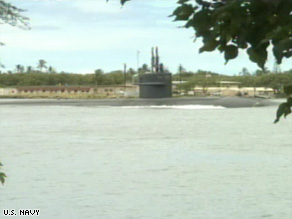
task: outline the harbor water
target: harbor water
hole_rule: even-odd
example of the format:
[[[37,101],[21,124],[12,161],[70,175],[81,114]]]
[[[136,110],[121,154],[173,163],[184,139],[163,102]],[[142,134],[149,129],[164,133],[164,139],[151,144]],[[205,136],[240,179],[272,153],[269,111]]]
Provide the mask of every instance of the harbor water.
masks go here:
[[[13,105],[0,105],[0,159],[4,166],[0,169],[8,175],[4,186],[0,186],[0,218],[5,218],[3,211],[7,209],[40,209],[38,218],[49,219],[167,219],[257,219],[263,218],[284,219],[292,219],[292,144],[291,140],[292,120],[291,115],[274,125],[276,106],[245,108],[229,108],[209,106],[159,106],[120,107],[25,105]]]

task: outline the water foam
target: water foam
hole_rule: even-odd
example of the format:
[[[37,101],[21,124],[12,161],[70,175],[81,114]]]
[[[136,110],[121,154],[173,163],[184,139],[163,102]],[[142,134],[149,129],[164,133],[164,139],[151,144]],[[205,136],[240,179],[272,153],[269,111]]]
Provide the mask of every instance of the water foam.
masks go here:
[[[118,108],[133,109],[181,109],[192,110],[209,109],[224,109],[226,108],[221,106],[207,105],[151,105],[147,106],[146,105],[142,106],[123,106]]]

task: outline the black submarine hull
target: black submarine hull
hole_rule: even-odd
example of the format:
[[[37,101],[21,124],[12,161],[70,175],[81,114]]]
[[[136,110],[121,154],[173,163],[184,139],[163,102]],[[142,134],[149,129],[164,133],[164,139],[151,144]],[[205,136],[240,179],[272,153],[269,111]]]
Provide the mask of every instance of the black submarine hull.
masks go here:
[[[126,106],[161,106],[165,105],[169,106],[182,105],[203,105],[220,106],[228,108],[254,107],[258,107],[276,105],[278,104],[268,99],[255,98],[241,97],[201,97],[179,97],[175,98],[137,98],[103,99],[11,99],[7,100],[3,99],[0,101],[0,105],[44,105],[79,106],[109,106],[113,107]]]

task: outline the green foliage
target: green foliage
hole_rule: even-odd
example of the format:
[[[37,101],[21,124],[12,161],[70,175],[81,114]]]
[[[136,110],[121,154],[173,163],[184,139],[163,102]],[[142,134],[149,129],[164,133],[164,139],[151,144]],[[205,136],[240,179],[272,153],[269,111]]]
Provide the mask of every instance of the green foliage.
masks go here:
[[[138,71],[139,74],[145,74],[146,72],[150,72],[151,71],[147,64],[145,62],[142,66],[142,67],[139,68]]]
[[[77,74],[67,73],[61,72],[63,73],[58,73],[54,71],[49,73],[46,73],[39,71],[32,70],[31,67],[28,67],[26,72],[20,73],[4,73],[0,74],[0,86],[6,87],[11,86],[53,86],[61,84],[64,85],[87,85],[91,86],[96,85],[122,85],[124,81],[124,75],[122,71],[113,71],[108,73],[104,73],[101,69],[96,70],[94,74]],[[132,69],[126,73],[126,81],[131,83],[133,75],[137,72]]]
[[[0,0],[0,24],[8,24],[14,26],[20,27],[21,28],[28,29],[29,27],[29,22],[28,24],[29,18],[23,15],[23,12],[25,12],[25,10],[19,8],[11,4],[6,1],[2,0]]]
[[[38,68],[42,71],[43,68],[47,68],[46,63],[48,62],[44,61],[46,60],[40,59],[38,63]]]
[[[292,85],[288,85],[290,86],[286,86],[284,87],[284,91],[287,96],[292,95]]]
[[[5,177],[7,177],[5,173],[1,172],[0,173],[0,181],[3,185],[5,181]],[[2,165],[1,161],[0,164],[0,170],[2,166]]]
[[[104,74],[103,76],[104,72],[100,69],[96,69],[98,70],[95,70],[95,81],[96,83],[94,84],[98,85],[102,84],[104,81]]]
[[[287,102],[281,103],[278,108],[276,114],[276,121],[275,119],[274,123],[277,123],[282,116],[283,116],[283,114],[285,119],[287,115],[291,113],[292,102],[292,98],[291,97],[287,99]]]
[[[29,18],[23,15],[23,13],[26,11],[11,4],[6,1],[2,0],[0,0],[0,25],[5,24],[18,27],[24,29],[29,29]],[[0,61],[0,68],[4,68],[5,67]],[[0,41],[0,46],[2,46],[5,44],[1,42]]]
[[[177,21],[186,20],[193,14],[193,7],[191,4],[187,4],[185,3],[186,1],[182,2],[184,3],[180,3],[181,5],[180,7],[176,8],[174,12],[173,12],[176,16],[175,20]]]
[[[237,57],[238,53],[238,48],[236,46],[232,45],[227,45],[229,46],[226,46],[225,50],[224,55],[226,62],[226,63],[231,59],[233,59]]]
[[[219,81],[233,81],[240,82],[241,86],[246,87],[256,86],[263,87],[270,87],[276,90],[282,90],[283,86],[287,86],[292,84],[292,70],[279,74],[271,74],[267,69],[265,74],[258,74],[257,72],[253,75],[249,73],[247,69],[243,69],[244,74],[242,73],[238,76],[219,75],[219,74],[212,72],[199,70],[196,72],[184,71],[180,74],[178,73],[173,75],[173,80],[176,81],[186,81],[190,82],[194,85],[198,85],[203,86],[206,81],[208,86],[217,86]],[[207,77],[209,75],[212,77]]]
[[[250,73],[247,68],[244,67],[240,73],[239,74],[239,75],[246,76],[250,76]]]
[[[284,93],[288,96],[287,101],[283,103],[280,104],[277,111],[276,116],[276,121],[275,119],[274,123],[277,123],[281,117],[281,116],[285,115],[284,116],[285,119],[287,115],[291,113],[292,101],[292,97],[288,97],[291,96],[292,94],[292,85],[288,85],[290,86],[285,86],[283,90],[284,90]]]
[[[185,28],[194,28],[196,38],[202,38],[204,45],[200,48],[200,52],[219,50],[220,52],[224,52],[226,62],[237,57],[239,49],[247,49],[247,53],[251,61],[257,63],[258,66],[263,69],[268,55],[267,49],[271,44],[273,48],[273,53],[279,65],[283,58],[290,58],[292,55],[292,1],[288,0],[239,0],[235,1],[227,0],[220,1],[216,0],[196,0],[196,5],[190,0],[178,0],[179,6],[174,10],[172,15],[175,21],[186,21]]]
[[[194,0],[178,0],[177,3],[179,5],[173,12],[174,21],[182,21],[186,22],[184,28],[194,28],[196,38],[202,38],[203,45],[198,52],[210,52],[217,49],[224,54],[226,62],[237,57],[239,49],[246,49],[249,59],[263,69],[267,60],[268,54],[267,50],[271,44],[273,53],[278,64],[281,64],[283,58],[290,58],[292,55],[292,0],[248,0],[196,0],[194,4]],[[129,0],[120,0],[122,5]]]

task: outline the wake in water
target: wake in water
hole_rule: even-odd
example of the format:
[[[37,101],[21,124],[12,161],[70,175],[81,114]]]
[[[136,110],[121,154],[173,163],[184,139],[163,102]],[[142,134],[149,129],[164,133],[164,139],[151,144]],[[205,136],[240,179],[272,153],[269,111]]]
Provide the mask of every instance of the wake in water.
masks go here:
[[[118,108],[133,109],[183,109],[192,110],[209,109],[224,109],[226,108],[221,106],[205,105],[152,105],[148,106],[123,106]]]

